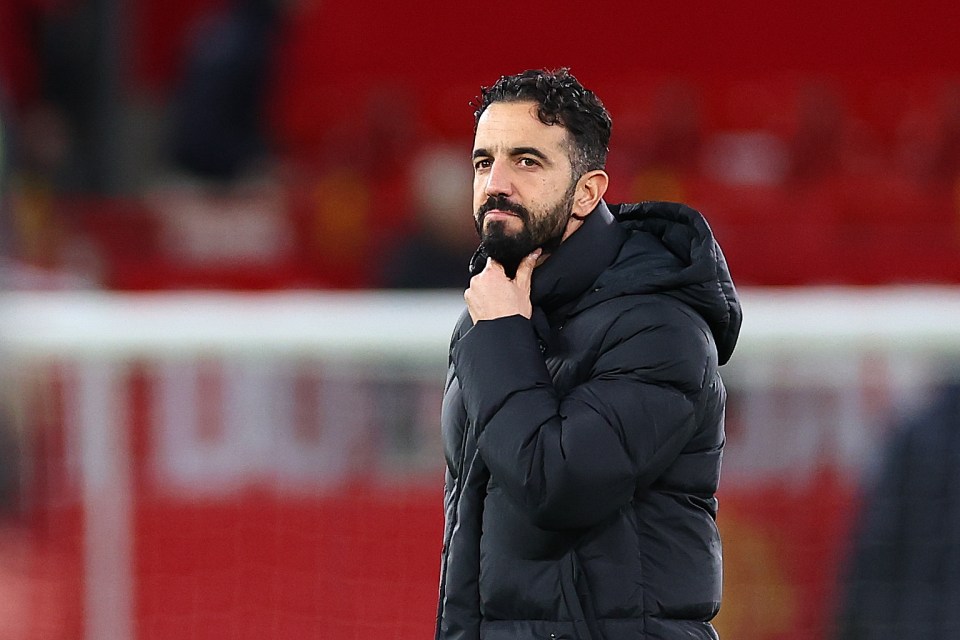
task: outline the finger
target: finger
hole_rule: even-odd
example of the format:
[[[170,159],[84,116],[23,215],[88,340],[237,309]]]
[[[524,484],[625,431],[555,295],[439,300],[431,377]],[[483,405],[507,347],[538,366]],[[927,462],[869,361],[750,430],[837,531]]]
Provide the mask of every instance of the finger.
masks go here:
[[[532,275],[533,270],[536,266],[538,260],[543,250],[539,248],[529,254],[523,259],[518,267],[516,279],[522,282],[525,286],[529,285]]]
[[[487,258],[487,266],[482,269],[488,273],[492,273],[503,276],[505,278],[507,277],[506,273],[506,269],[504,269],[503,265],[498,262],[492,258]]]
[[[503,265],[493,258],[488,256],[486,265],[484,270],[491,270],[498,271],[502,273],[505,271]]]

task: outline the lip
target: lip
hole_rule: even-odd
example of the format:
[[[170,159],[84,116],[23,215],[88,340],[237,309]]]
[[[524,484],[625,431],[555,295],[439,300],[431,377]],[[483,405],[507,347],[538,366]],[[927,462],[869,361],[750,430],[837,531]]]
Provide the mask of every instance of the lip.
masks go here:
[[[498,219],[515,218],[520,217],[514,213],[509,211],[505,211],[497,209],[494,209],[489,211],[484,215],[485,219],[491,219],[489,218]]]

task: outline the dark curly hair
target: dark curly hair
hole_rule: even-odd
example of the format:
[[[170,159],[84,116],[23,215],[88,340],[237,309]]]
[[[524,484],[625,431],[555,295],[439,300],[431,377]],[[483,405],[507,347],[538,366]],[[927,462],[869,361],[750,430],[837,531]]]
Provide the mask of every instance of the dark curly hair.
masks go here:
[[[528,70],[514,76],[503,76],[492,86],[482,88],[480,96],[471,104],[476,107],[474,131],[481,115],[494,102],[536,102],[538,119],[546,125],[559,124],[569,131],[573,141],[570,156],[574,177],[578,178],[586,172],[605,167],[612,124],[611,117],[598,97],[591,91],[585,89],[566,67],[554,71],[542,70]]]

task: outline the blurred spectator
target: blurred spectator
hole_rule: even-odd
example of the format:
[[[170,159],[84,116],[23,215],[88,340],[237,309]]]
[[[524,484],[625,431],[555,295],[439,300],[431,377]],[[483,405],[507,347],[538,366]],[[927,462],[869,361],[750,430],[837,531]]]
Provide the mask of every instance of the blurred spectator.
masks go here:
[[[448,147],[436,147],[425,151],[413,169],[412,184],[416,228],[387,252],[379,285],[390,288],[454,288],[465,289],[469,283],[468,262],[478,242],[471,214],[471,196],[472,172],[466,151]]]
[[[79,254],[88,251],[84,239],[72,233],[73,221],[65,216],[58,204],[60,193],[57,177],[65,164],[69,141],[68,125],[58,109],[47,103],[36,104],[17,120],[4,108],[0,99],[0,288],[27,289],[52,289],[88,287],[95,283],[94,273],[85,267],[91,262]],[[14,131],[9,124],[13,120],[20,126]]]
[[[841,94],[831,86],[823,83],[809,83],[802,87],[797,100],[797,122],[789,143],[790,166],[789,177],[796,182],[809,182],[823,179],[837,173],[841,167],[847,115]]]
[[[0,254],[4,259],[0,269],[0,287],[23,289],[59,289],[91,286],[95,278],[87,266],[91,265],[89,243],[76,233],[76,221],[64,209],[65,193],[94,189],[102,182],[104,163],[99,103],[103,81],[98,55],[105,8],[99,4],[64,0],[16,0],[0,8],[0,119],[4,129],[2,145],[3,168],[0,172]]]
[[[638,146],[635,160],[637,171],[630,184],[630,199],[679,201],[687,198],[683,186],[684,180],[697,170],[704,140],[702,106],[703,97],[693,85],[678,80],[661,87],[655,97],[649,126],[643,139]]]
[[[21,506],[21,445],[19,435],[4,406],[0,406],[0,521],[9,516],[16,514]]]
[[[105,61],[110,53],[106,42],[109,38],[102,27],[108,19],[105,14],[108,10],[104,4],[67,0],[55,11],[51,11],[38,27],[41,96],[31,111],[37,111],[31,116],[40,121],[33,124],[47,124],[55,131],[45,135],[42,144],[49,148],[34,150],[44,154],[42,172],[56,191],[98,191],[106,188],[111,164],[108,128],[104,118],[116,112],[108,111],[105,95],[109,90],[111,74],[106,69]],[[116,95],[109,95],[109,110],[115,109],[121,98]],[[28,143],[24,132],[24,146]]]
[[[199,178],[226,181],[239,177],[250,170],[268,154],[263,124],[265,99],[283,0],[233,0],[226,9],[212,15],[194,30],[188,44],[187,63],[177,92],[171,144],[174,163],[178,168]]]
[[[0,262],[11,256],[12,246],[12,225],[11,208],[9,202],[9,180],[10,136],[7,128],[10,120],[8,102],[5,91],[4,82],[0,77]]]
[[[370,256],[383,256],[411,224],[413,159],[418,156],[420,141],[425,138],[421,130],[420,114],[411,88],[391,83],[376,83],[353,98],[362,102],[351,116],[324,123],[325,130],[320,141],[303,145],[295,152],[295,161],[288,164],[292,178],[291,195],[296,216],[303,225],[303,264],[307,266],[320,286],[337,288],[377,286],[380,280],[381,260]]]
[[[945,81],[929,105],[915,106],[906,112],[899,124],[895,151],[898,170],[928,191],[938,192],[954,188],[960,175],[960,85],[955,81]]]
[[[960,379],[959,375],[955,381],[941,389],[929,406],[906,422],[893,436],[883,453],[879,472],[867,492],[854,542],[838,624],[837,640],[875,640],[895,638],[929,640],[960,637],[960,467]]]
[[[694,170],[697,166],[703,141],[703,126],[701,108],[703,98],[699,90],[692,83],[677,81],[664,86],[658,93],[655,100],[648,160],[643,164],[650,164],[682,172]]]
[[[20,126],[16,136],[15,161],[11,177],[11,195],[13,238],[13,253],[16,258],[33,266],[50,269],[56,266],[59,259],[58,247],[62,239],[63,229],[57,222],[56,200],[58,193],[56,176],[65,164],[69,145],[68,126],[61,112],[53,105],[41,104],[34,107],[20,119]]]
[[[945,85],[939,98],[936,142],[932,150],[930,166],[930,179],[934,186],[952,188],[960,176],[960,84],[952,82]]]
[[[8,113],[17,112],[37,100],[39,93],[40,67],[37,34],[42,19],[52,3],[51,0],[4,0],[0,5],[0,81]]]

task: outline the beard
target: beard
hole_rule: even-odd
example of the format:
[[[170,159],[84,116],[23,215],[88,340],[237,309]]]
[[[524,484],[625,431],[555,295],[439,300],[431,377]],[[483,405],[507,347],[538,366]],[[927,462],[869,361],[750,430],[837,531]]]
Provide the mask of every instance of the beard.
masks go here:
[[[551,253],[561,244],[571,214],[576,184],[574,182],[557,204],[534,216],[526,207],[510,201],[504,196],[490,196],[484,204],[479,207],[475,215],[475,221],[482,246],[486,254],[502,265],[508,278],[513,279],[521,260],[539,247],[546,253]],[[522,223],[522,227],[519,231],[511,232],[503,220],[495,220],[484,226],[485,214],[494,209],[514,213]]]

